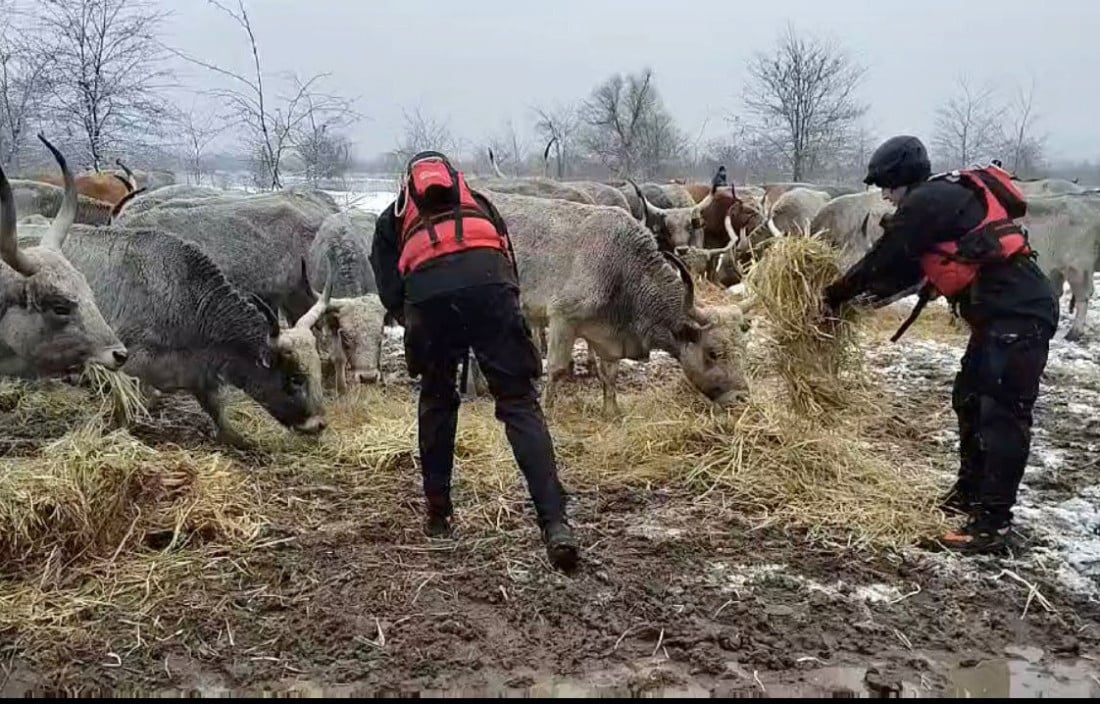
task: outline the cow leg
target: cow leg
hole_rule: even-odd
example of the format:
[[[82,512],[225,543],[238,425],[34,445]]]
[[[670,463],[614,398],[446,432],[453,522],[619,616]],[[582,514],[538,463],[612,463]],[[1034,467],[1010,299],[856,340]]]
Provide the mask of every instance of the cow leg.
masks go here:
[[[337,330],[328,329],[327,331],[330,347],[330,358],[334,368],[335,385],[338,395],[344,395],[347,391],[347,360],[339,334]]]
[[[1083,337],[1089,302],[1093,293],[1092,274],[1091,270],[1084,271],[1076,269],[1071,269],[1067,276],[1073,298],[1076,304],[1073,321],[1065,339],[1072,342],[1080,341]]]
[[[250,450],[254,448],[254,444],[247,440],[235,430],[229,426],[225,410],[225,398],[221,388],[198,391],[194,394],[200,405],[210,416],[214,423],[217,430],[215,441],[242,450]]]
[[[572,357],[573,343],[576,337],[575,326],[560,316],[550,318],[548,329],[547,352],[547,381],[543,394],[542,405],[547,410],[552,409],[559,384],[568,374]]]
[[[598,357],[596,367],[602,385],[603,397],[603,412],[606,418],[612,419],[620,417],[621,412],[617,402],[617,376],[620,368],[618,360],[606,361]]]
[[[468,351],[468,373],[467,386],[461,391],[470,398],[484,397],[489,393],[489,389],[487,381],[477,361],[476,355],[472,351]]]

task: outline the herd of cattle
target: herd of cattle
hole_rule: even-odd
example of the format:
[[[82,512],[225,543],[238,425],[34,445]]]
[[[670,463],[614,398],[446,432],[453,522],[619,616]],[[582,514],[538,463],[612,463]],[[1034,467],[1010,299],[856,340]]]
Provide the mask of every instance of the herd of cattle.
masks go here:
[[[0,321],[0,375],[28,377],[65,375],[92,364],[126,372],[159,393],[190,392],[215,423],[220,441],[245,442],[225,418],[226,387],[240,388],[283,425],[301,433],[318,434],[325,428],[322,359],[331,364],[338,393],[351,383],[378,383],[386,314],[379,301],[368,259],[376,216],[340,207],[323,191],[298,187],[257,194],[178,184],[157,174],[89,174],[75,179],[61,154],[42,136],[61,168],[61,181],[0,178],[0,279],[4,297]],[[546,404],[550,407],[571,367],[574,340],[585,339],[603,387],[605,411],[615,414],[618,361],[646,359],[654,349],[669,353],[699,393],[721,406],[733,402],[746,390],[740,350],[748,320],[738,305],[702,307],[695,300],[694,275],[729,286],[737,282],[743,264],[765,249],[774,238],[821,230],[851,264],[875,242],[893,208],[877,192],[798,183],[740,186],[610,183],[505,176],[498,171],[494,178],[470,177],[471,186],[489,195],[509,226],[522,285],[522,306],[547,358]],[[1081,337],[1100,249],[1100,195],[1063,180],[1021,182],[1031,199],[1026,223],[1044,269],[1057,287],[1069,282],[1077,312],[1067,338]]]

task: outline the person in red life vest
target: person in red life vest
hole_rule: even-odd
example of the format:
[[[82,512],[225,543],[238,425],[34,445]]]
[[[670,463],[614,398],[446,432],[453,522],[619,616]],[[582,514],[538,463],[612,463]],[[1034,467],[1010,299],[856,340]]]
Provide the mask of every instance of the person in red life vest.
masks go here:
[[[459,400],[457,385],[458,366],[471,348],[496,401],[496,417],[505,424],[506,433],[533,500],[539,526],[551,562],[560,569],[572,569],[577,559],[577,543],[566,517],[566,497],[558,477],[554,448],[538,398],[535,380],[542,375],[542,362],[519,304],[518,272],[504,220],[485,195],[473,191],[443,153],[429,151],[418,153],[408,162],[397,198],[378,217],[370,257],[381,301],[389,313],[404,327],[405,360],[411,377],[421,377],[418,413],[418,436],[427,513],[426,531],[435,538],[451,535],[453,510],[450,493]]]
[[[1059,323],[1058,296],[1036,263],[1024,230],[1013,220],[1026,214],[1026,200],[1004,171],[994,166],[932,175],[925,147],[916,137],[902,135],[887,140],[872,154],[864,183],[881,187],[885,198],[896,206],[895,212],[884,224],[884,234],[865,256],[825,290],[825,305],[833,311],[859,295],[869,302],[884,301],[920,287],[921,297],[913,317],[930,297],[944,296],[970,327],[971,336],[953,385],[952,404],[957,416],[960,439],[960,463],[957,481],[941,502],[942,508],[970,516],[964,528],[938,538],[945,547],[964,552],[992,552],[1004,549],[1020,482],[1028,461],[1033,412],[1052,337]]]

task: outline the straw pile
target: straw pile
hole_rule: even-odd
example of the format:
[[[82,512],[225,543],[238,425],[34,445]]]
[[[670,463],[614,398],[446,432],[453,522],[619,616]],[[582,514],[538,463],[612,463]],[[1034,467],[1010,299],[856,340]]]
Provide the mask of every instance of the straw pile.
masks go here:
[[[200,459],[182,451],[157,451],[139,442],[122,430],[107,432],[94,420],[46,447],[39,457],[0,460],[0,571],[7,574],[23,573],[48,561],[58,565],[75,560],[107,559],[123,551],[152,546],[168,548],[192,539],[248,538],[257,528],[250,515],[249,496],[238,473],[216,455]]]
[[[862,387],[862,357],[859,350],[854,322],[857,314],[851,306],[845,307],[841,319],[823,316],[822,291],[840,275],[837,252],[816,234],[808,237],[787,237],[776,240],[750,269],[745,282],[746,294],[758,304],[765,322],[765,332],[773,344],[771,360],[786,385],[790,403],[798,413],[808,416],[820,416],[852,404],[853,393]]]

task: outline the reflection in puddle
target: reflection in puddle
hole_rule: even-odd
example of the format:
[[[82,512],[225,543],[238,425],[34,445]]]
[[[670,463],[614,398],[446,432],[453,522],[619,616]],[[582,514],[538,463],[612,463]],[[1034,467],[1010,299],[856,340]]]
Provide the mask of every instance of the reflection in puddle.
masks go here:
[[[1096,678],[1098,671],[1095,664],[1083,661],[1072,665],[1064,664],[1041,665],[1023,660],[997,660],[982,662],[973,667],[956,669],[952,674],[953,697],[1034,697],[1055,698],[1067,697],[1090,698],[1100,696],[1100,683]]]

